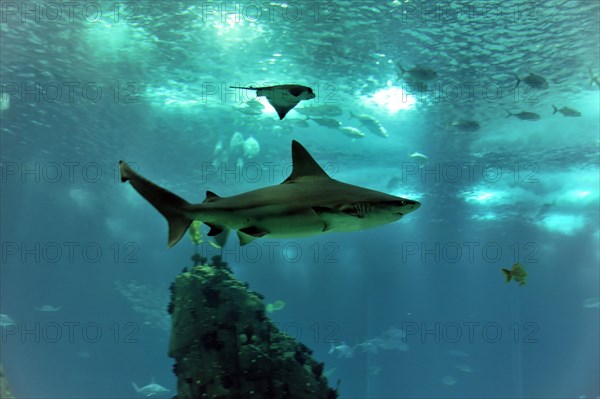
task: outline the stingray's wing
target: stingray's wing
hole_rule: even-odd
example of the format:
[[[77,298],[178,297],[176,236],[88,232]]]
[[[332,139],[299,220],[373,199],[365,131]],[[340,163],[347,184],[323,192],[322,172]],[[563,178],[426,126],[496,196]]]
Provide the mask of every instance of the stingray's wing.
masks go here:
[[[269,99],[269,103],[273,106],[279,116],[280,120],[282,120],[290,110],[294,108],[299,102],[301,100],[298,100],[294,102],[290,101],[289,99],[284,102],[286,103],[278,103]]]

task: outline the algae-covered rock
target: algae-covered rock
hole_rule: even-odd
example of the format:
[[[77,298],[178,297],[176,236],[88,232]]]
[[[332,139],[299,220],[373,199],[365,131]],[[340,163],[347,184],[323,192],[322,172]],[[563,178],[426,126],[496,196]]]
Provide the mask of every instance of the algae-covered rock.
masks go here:
[[[3,399],[14,399],[14,397],[11,392],[8,386],[8,384],[6,380],[2,366],[2,364],[0,364],[0,398]]]
[[[213,266],[197,266],[177,277],[172,287],[172,302],[169,308],[172,312],[172,331],[170,341],[169,355],[175,359],[174,371],[178,378],[178,399],[219,398],[328,399],[337,397],[337,391],[329,387],[323,373],[323,364],[312,359],[310,349],[286,335],[281,334],[267,317],[261,295],[247,289],[247,285],[236,280],[225,263],[213,259]]]

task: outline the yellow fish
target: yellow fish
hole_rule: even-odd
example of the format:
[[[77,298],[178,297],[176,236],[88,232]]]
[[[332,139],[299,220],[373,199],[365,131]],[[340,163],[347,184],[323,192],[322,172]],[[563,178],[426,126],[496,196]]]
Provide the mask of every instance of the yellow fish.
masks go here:
[[[526,280],[527,274],[522,264],[518,263],[514,263],[511,270],[505,269],[501,269],[505,276],[507,284],[512,278],[515,282],[519,283],[519,286],[526,284]]]

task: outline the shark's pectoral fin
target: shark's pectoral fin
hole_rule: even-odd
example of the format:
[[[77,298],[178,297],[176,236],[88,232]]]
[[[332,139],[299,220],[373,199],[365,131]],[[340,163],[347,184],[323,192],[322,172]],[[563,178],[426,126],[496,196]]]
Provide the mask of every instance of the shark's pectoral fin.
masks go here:
[[[341,212],[329,207],[320,206],[316,206],[312,208],[313,210],[321,220],[323,223],[323,232],[329,231],[334,228],[333,219],[341,214]]]
[[[237,231],[237,233],[239,241],[240,246],[243,246],[251,242],[257,238],[247,234],[242,233],[241,231]]]

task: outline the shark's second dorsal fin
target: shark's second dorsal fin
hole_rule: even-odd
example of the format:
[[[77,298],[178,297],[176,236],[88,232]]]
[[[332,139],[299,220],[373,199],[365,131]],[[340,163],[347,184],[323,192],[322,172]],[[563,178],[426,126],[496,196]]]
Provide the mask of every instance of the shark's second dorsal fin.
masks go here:
[[[210,191],[206,191],[206,199],[202,202],[204,203],[213,202],[221,198],[216,194]]]
[[[322,169],[310,154],[300,143],[295,140],[292,140],[292,157],[293,167],[291,175],[281,184],[291,183],[295,182],[297,179],[305,177],[330,179],[326,172]]]

